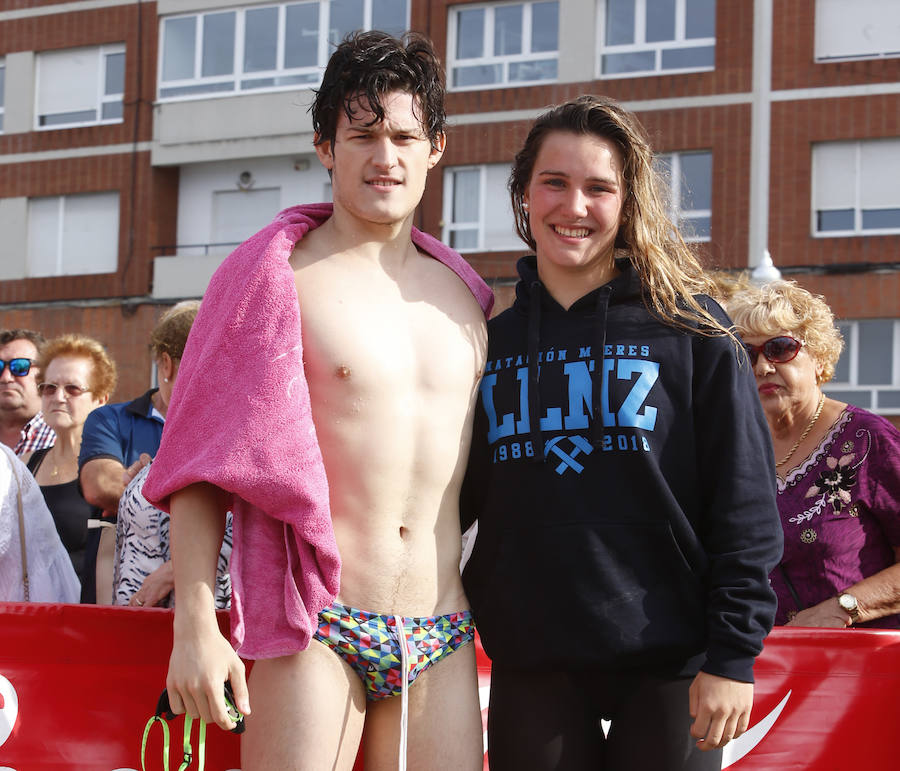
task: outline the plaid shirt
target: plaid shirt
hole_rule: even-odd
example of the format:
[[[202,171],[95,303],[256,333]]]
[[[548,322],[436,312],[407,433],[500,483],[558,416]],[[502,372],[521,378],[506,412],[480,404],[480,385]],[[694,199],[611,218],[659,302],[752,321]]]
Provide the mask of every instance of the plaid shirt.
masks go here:
[[[56,440],[56,433],[45,422],[40,411],[23,427],[18,444],[13,449],[18,456],[26,452],[32,452],[53,446]]]

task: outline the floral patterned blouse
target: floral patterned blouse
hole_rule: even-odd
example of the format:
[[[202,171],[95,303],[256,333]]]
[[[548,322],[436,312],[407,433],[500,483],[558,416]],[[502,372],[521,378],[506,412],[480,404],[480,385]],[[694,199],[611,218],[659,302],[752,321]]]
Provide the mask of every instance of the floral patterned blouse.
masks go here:
[[[784,554],[781,564],[769,577],[779,599],[775,624],[785,624],[798,610],[812,606],[838,594],[853,584],[895,563],[894,548],[900,546],[900,432],[884,418],[849,404],[811,455],[783,480],[778,479],[778,506],[784,531]],[[862,625],[871,627],[900,628],[900,616],[892,615]],[[791,591],[791,585],[799,600],[800,608]]]

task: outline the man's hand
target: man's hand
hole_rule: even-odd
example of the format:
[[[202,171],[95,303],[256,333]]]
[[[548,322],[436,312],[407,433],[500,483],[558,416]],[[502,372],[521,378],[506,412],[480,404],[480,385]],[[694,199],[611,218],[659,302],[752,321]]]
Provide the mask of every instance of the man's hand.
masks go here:
[[[123,473],[123,483],[126,487],[143,468],[151,463],[151,456],[146,453],[141,453],[137,461],[136,461],[126,468]]]
[[[753,699],[753,684],[724,678],[701,671],[695,678],[689,690],[690,714],[694,721],[691,727],[691,735],[697,740],[697,746],[704,751],[718,749],[745,732],[748,728]]]
[[[176,630],[166,683],[171,709],[174,714],[187,713],[208,723],[215,723],[224,730],[231,730],[236,724],[228,715],[224,695],[224,682],[230,681],[237,709],[246,716],[250,714],[249,698],[244,665],[217,627],[200,632],[193,630],[188,635],[180,635]]]
[[[244,714],[251,713],[244,664],[218,629],[215,608],[215,583],[216,567],[225,527],[225,519],[229,498],[226,492],[207,483],[195,483],[172,494],[170,502],[170,550],[174,572],[176,603],[173,631],[173,646],[167,679],[170,706],[175,713],[185,712],[208,723],[214,722],[226,731],[236,727],[226,710],[224,683],[230,680],[236,708]]]

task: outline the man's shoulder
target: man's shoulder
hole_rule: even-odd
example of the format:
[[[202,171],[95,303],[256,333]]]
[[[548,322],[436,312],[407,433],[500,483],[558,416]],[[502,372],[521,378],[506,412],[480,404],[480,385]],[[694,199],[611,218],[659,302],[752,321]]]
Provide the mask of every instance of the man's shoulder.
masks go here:
[[[451,270],[461,279],[477,301],[485,317],[489,317],[494,301],[493,292],[469,263],[456,251],[431,235],[413,228],[411,235],[412,241],[416,248],[433,258]]]
[[[88,419],[95,422],[118,421],[123,419],[130,420],[136,416],[145,418],[149,415],[152,403],[152,395],[158,389],[151,389],[132,400],[112,403],[103,405],[95,409],[89,414]]]

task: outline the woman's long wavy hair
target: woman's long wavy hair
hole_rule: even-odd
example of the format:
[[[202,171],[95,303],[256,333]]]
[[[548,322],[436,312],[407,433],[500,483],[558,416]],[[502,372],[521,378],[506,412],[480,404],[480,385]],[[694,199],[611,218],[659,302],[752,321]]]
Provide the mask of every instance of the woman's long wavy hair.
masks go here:
[[[549,109],[537,118],[515,160],[508,183],[518,236],[532,249],[536,249],[524,200],[538,154],[545,138],[554,131],[598,136],[613,142],[620,150],[624,163],[623,176],[626,187],[621,221],[615,244],[616,248],[626,250],[644,289],[644,301],[650,311],[672,326],[709,335],[727,335],[735,339],[733,332],[710,315],[695,298],[696,294],[715,294],[714,285],[668,215],[661,190],[665,189],[653,164],[653,153],[644,129],[636,117],[613,100],[596,96],[584,95]]]

